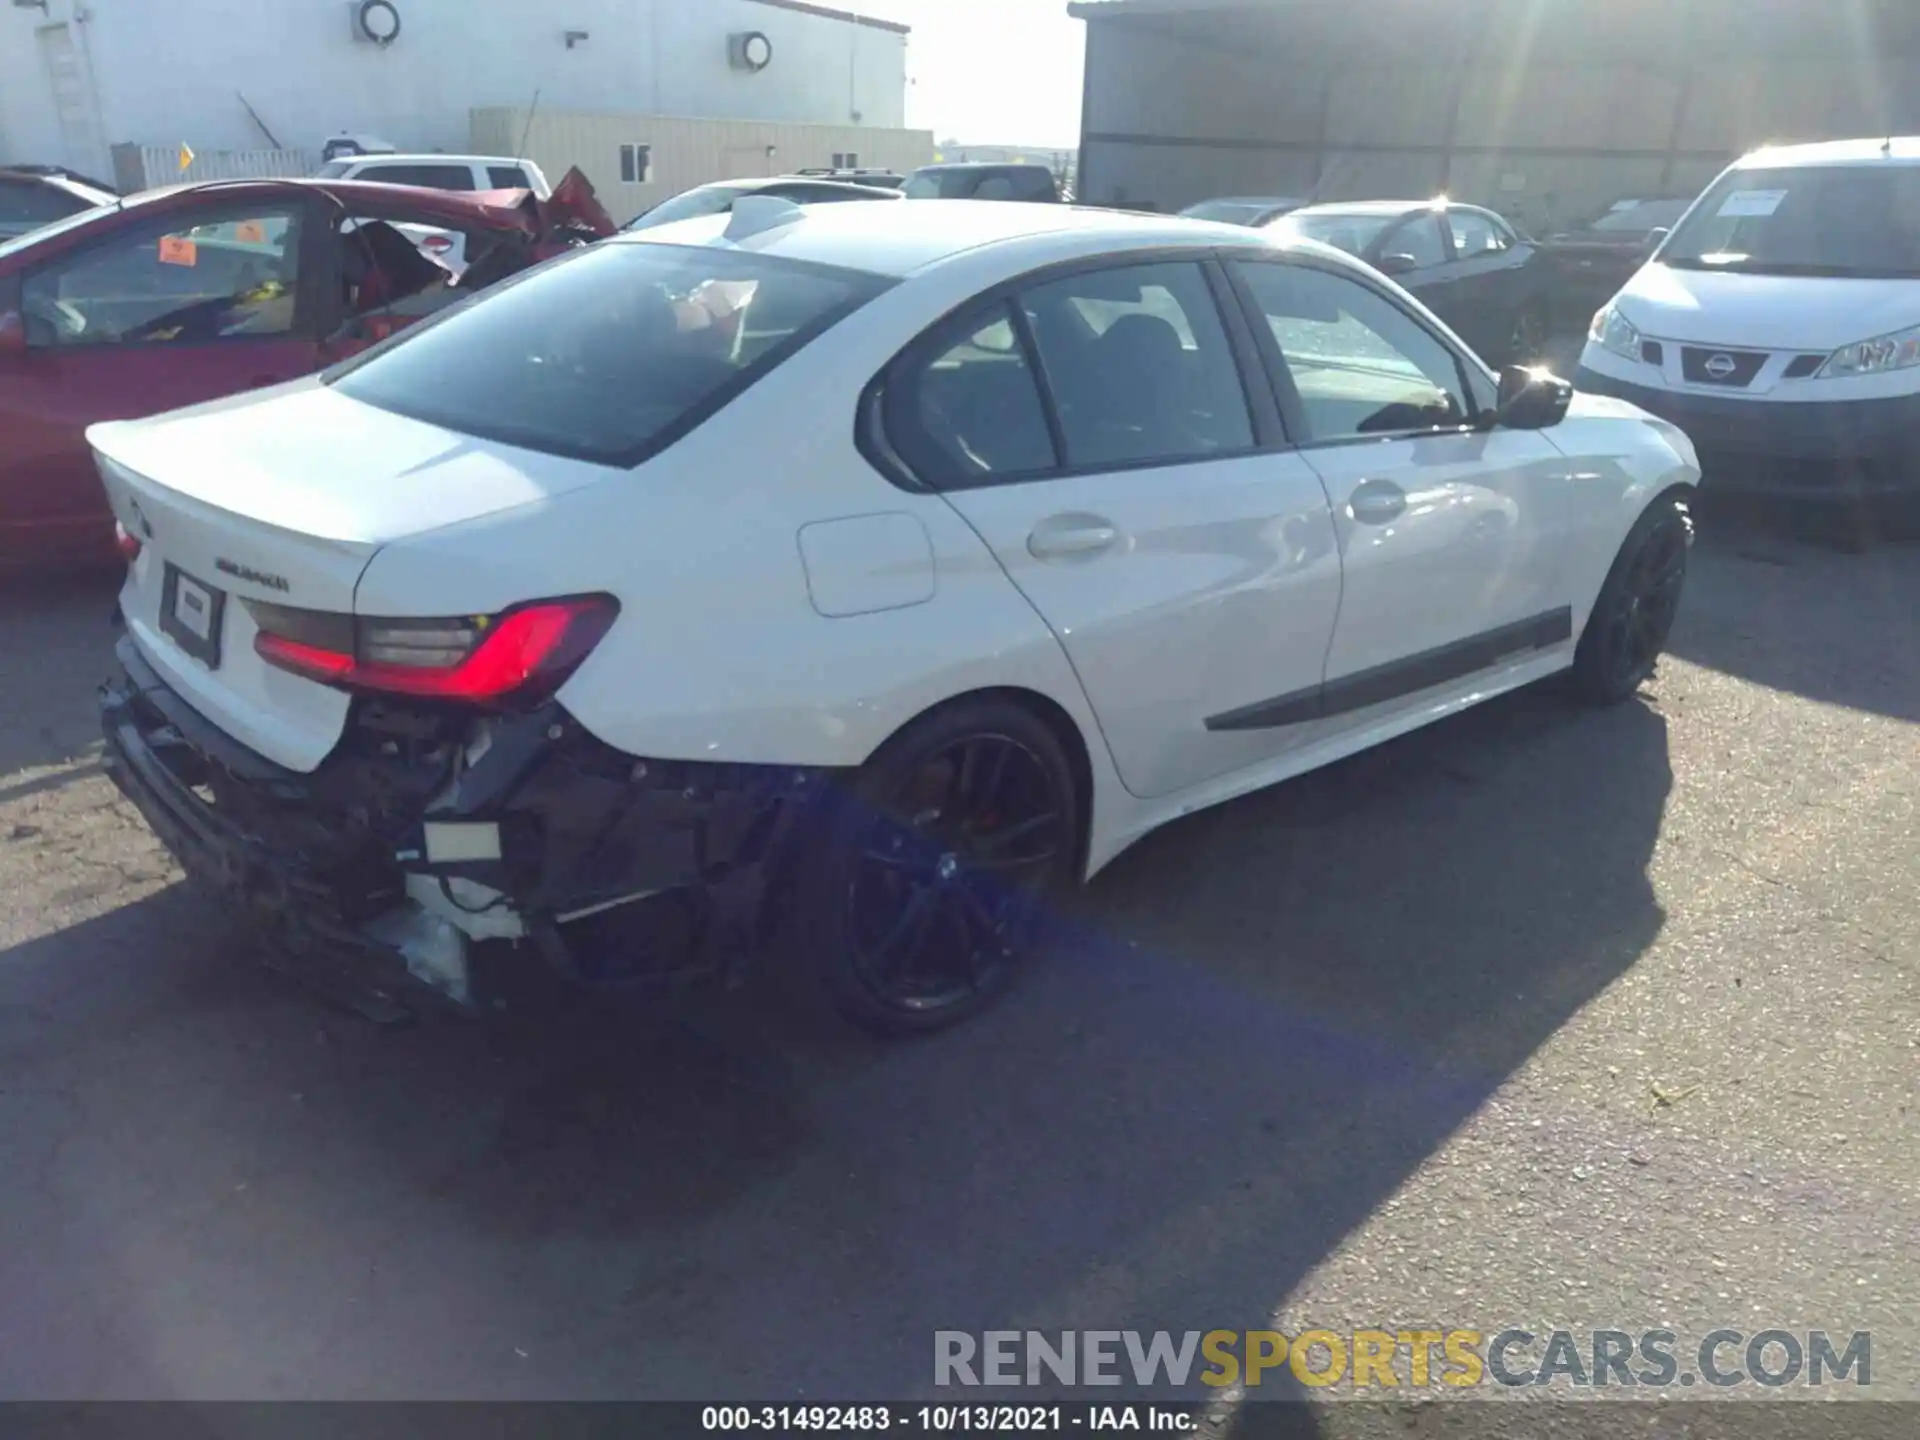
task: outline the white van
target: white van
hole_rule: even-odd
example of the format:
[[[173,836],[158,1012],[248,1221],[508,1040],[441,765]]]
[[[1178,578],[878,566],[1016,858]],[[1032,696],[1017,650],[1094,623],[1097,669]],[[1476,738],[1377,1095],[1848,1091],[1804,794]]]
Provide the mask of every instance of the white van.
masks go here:
[[[1724,172],[1687,211],[1648,262],[1594,318],[1576,377],[1578,388],[1626,399],[1681,426],[1698,448],[1708,489],[1741,490],[1793,499],[1847,501],[1920,489],[1920,138],[1888,138],[1776,148],[1751,153]]]

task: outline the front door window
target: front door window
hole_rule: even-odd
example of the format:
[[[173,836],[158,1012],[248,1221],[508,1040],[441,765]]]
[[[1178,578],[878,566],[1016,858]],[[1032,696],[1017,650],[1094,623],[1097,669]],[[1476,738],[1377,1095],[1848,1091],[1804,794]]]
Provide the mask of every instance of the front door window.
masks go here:
[[[22,299],[30,346],[60,348],[115,344],[189,344],[229,339],[283,336],[294,331],[300,291],[300,211],[290,208],[237,211],[212,219],[141,227],[31,273],[25,280]]]

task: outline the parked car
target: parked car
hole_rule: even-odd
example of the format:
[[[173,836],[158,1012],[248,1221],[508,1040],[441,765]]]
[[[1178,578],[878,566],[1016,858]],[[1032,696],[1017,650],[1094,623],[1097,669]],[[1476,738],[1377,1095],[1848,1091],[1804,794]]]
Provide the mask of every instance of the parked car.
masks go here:
[[[49,223],[114,201],[117,197],[113,191],[93,187],[90,183],[47,171],[12,168],[0,169],[0,240],[15,238]]]
[[[1298,198],[1236,196],[1204,200],[1178,211],[1183,217],[1250,226],[1262,226],[1303,207],[1311,202]]]
[[[315,172],[315,178],[330,180],[365,180],[452,191],[531,190],[539,199],[548,199],[553,191],[539,165],[519,157],[470,155],[376,153],[344,156],[328,161]]]
[[[1701,449],[1711,487],[1848,507],[1883,497],[1920,497],[1920,186],[1920,138],[1873,139],[1759,150],[1735,163],[1708,188],[1647,263],[1595,317],[1577,376],[1582,388],[1625,398],[1682,426]]]
[[[1575,227],[1549,235],[1540,243],[1542,262],[1547,268],[1555,313],[1567,316],[1590,314],[1617,293],[1687,210],[1695,197],[1623,197]]]
[[[1477,351],[1496,362],[1528,363],[1539,359],[1547,344],[1553,319],[1546,274],[1537,264],[1537,245],[1492,210],[1440,201],[1382,201],[1308,205],[1272,223],[1290,233],[1330,244],[1366,261],[1423,301]]]
[[[660,203],[620,228],[630,231],[646,229],[684,219],[728,213],[738,199],[748,196],[770,196],[801,204],[899,200],[900,192],[879,186],[795,175],[713,182],[687,190]]]
[[[585,237],[614,229],[576,171],[547,202],[526,193],[467,195],[353,181],[258,180],[175,187],[116,200],[0,244],[0,567],[55,566],[112,558],[112,521],[83,433],[95,421],[146,415],[302,376]],[[402,224],[429,224],[461,235],[473,263],[457,281],[397,233]]]
[[[908,177],[902,191],[908,199],[988,199],[1055,203],[1063,199],[1054,173],[1046,165],[987,162],[951,162],[921,166]]]
[[[345,155],[328,160],[316,172],[316,178],[363,180],[459,192],[480,192],[525,189],[544,201],[552,195],[552,188],[540,167],[530,160],[505,156],[383,152]],[[463,237],[458,232],[424,225],[404,225],[399,227],[418,247],[459,275],[466,265]]]
[[[906,177],[896,172],[874,168],[802,168],[794,173],[798,175],[813,178],[822,178],[897,190],[904,185]]]
[[[1561,671],[1593,703],[1622,701],[1652,672],[1686,579],[1694,458],[1679,431],[1538,371],[1491,372],[1411,298],[1354,260],[1275,232],[1092,210],[932,201],[866,209],[746,199],[732,211],[594,244],[326,375],[219,405],[89,431],[130,552],[118,678],[101,701],[111,774],[191,872],[225,886],[323,958],[350,954],[482,1004],[489,966],[533,963],[471,942],[521,940],[583,979],[633,978],[645,955],[583,950],[567,927],[610,906],[672,904],[700,917],[698,948],[673,962],[735,971],[763,942],[854,1021],[887,1033],[929,1030],[977,1010],[1025,963],[1045,903],[1167,821],[1331,761]]]

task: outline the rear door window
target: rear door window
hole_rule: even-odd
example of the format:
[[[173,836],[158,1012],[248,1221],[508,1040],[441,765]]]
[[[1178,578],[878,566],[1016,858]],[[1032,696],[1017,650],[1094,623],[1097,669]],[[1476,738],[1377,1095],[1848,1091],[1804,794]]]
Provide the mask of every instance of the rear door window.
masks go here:
[[[357,179],[443,190],[472,191],[475,187],[471,166],[458,164],[403,163],[365,166],[355,175]]]
[[[341,394],[455,431],[560,455],[613,464],[632,465],[690,428],[890,283],[878,275],[711,248],[626,242],[591,246],[489,293],[484,303],[458,308],[328,376]]]
[[[1195,460],[1247,451],[1254,443],[1252,421],[1239,367],[1206,277],[1198,263],[1181,262],[1124,266],[1072,275],[1028,291],[1020,297],[1058,416],[1068,465],[1078,468]]]
[[[0,179],[0,231],[14,233],[91,208],[89,202],[55,186],[22,180]]]

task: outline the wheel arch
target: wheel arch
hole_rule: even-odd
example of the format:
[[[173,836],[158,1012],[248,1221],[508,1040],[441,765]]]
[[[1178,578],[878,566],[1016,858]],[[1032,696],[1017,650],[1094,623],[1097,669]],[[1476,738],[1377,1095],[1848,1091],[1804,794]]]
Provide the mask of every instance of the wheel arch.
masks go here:
[[[874,750],[928,717],[957,706],[988,700],[1018,705],[1047,727],[1061,746],[1070,764],[1075,789],[1076,837],[1075,874],[1084,877],[1094,813],[1094,773],[1088,738],[1068,709],[1057,700],[1039,690],[1019,685],[984,686],[960,692],[934,703],[902,721]]]
[[[867,759],[908,729],[948,709],[989,699],[1020,706],[1052,733],[1067,757],[1075,788],[1076,832],[1075,876],[1084,882],[1091,844],[1095,797],[1094,758],[1082,727],[1065,705],[1038,689],[1017,685],[981,686],[949,695],[904,718],[868,752]],[[780,853],[771,854],[760,921],[762,935],[770,933],[793,903],[793,888],[806,835],[821,818],[817,816],[794,827]],[[830,795],[823,795],[816,804],[824,808],[832,803]]]

